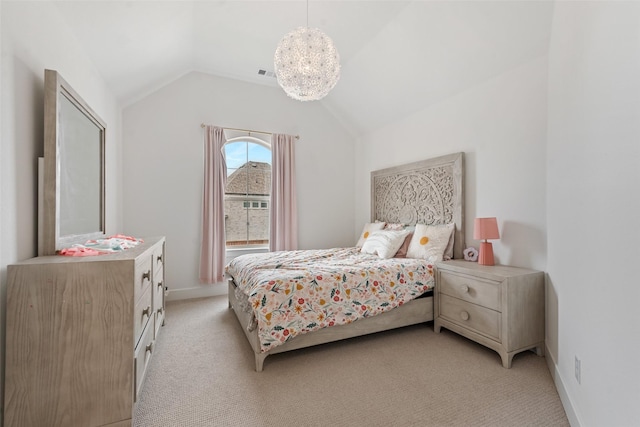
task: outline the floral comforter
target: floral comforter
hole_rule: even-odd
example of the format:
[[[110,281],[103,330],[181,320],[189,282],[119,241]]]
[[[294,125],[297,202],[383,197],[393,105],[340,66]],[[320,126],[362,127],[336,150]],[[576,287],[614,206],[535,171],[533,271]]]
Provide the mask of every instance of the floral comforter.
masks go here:
[[[405,258],[381,259],[374,255],[364,254],[356,247],[315,250],[302,250],[238,256],[227,265],[226,271],[234,280],[239,289],[247,296],[256,317],[262,353],[298,335],[329,326],[351,323],[358,319],[383,313],[414,299],[434,287],[433,266],[424,260]]]

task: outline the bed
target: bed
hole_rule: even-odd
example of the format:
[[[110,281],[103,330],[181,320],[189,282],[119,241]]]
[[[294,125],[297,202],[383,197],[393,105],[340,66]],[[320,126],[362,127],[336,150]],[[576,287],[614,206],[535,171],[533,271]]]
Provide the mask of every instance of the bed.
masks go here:
[[[430,261],[411,257],[389,258],[366,252],[369,242],[361,246],[362,236],[356,247],[293,251],[246,255],[235,258],[227,266],[229,307],[233,310],[254,352],[256,371],[262,372],[266,357],[279,353],[382,331],[432,321],[434,316],[432,290],[435,285],[434,265]],[[463,186],[464,175],[463,152],[371,172],[371,226],[398,230],[396,234],[424,226],[453,228],[446,252],[453,258],[461,258],[464,247]]]

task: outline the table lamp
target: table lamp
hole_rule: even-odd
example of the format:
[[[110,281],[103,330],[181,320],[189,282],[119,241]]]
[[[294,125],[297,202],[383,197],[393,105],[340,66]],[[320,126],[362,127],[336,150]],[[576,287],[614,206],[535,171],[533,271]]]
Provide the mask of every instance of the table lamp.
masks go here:
[[[479,240],[485,240],[481,243],[479,252],[478,263],[482,265],[494,265],[494,257],[492,243],[486,241],[489,239],[500,239],[496,217],[489,217],[487,218],[476,218],[474,222],[474,239]]]

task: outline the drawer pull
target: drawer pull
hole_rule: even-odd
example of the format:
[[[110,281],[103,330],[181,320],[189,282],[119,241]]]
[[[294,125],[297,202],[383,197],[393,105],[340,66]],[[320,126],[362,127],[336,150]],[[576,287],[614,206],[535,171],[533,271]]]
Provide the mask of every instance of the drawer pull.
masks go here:
[[[163,310],[163,308],[161,307],[157,309],[157,313],[160,314],[162,314]]]
[[[163,282],[159,281],[161,282],[158,282],[157,286],[160,288],[164,287],[163,286]]]
[[[161,262],[162,264],[163,260],[163,255],[159,255],[158,257],[157,255],[157,262]]]
[[[147,316],[151,315],[150,314],[151,307],[150,306],[146,306],[148,307],[146,308],[142,311],[142,314],[143,318],[146,315]]]
[[[149,269],[147,272],[143,273],[142,278],[143,282],[145,279],[150,280],[151,276],[151,273]]]
[[[153,349],[153,342],[152,342],[146,346],[145,351],[146,352],[152,353]]]
[[[469,286],[467,285],[462,285],[461,287],[461,291],[464,293],[468,293],[469,291]]]
[[[466,321],[466,320],[470,319],[468,318],[470,317],[468,312],[464,311],[463,310],[460,314],[461,318]]]

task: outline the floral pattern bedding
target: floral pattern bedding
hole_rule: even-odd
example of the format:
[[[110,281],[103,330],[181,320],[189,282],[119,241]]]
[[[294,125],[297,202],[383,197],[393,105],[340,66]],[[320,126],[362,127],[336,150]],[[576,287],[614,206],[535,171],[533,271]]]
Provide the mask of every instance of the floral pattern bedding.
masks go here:
[[[425,260],[405,258],[381,259],[377,256],[361,253],[359,247],[316,250],[302,250],[238,256],[227,265],[226,271],[234,280],[239,289],[246,294],[256,317],[262,353],[298,335],[330,326],[350,323],[358,319],[376,315],[390,310],[420,296],[434,287],[433,266]]]

